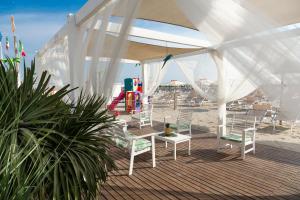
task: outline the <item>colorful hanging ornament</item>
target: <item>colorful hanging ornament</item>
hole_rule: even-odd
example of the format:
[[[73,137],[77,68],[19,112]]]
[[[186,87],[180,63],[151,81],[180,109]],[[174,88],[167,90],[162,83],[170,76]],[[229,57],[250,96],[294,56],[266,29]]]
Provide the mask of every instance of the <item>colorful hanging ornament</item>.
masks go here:
[[[6,45],[6,50],[9,51],[9,47],[10,47],[8,36],[6,36],[6,41],[5,45],[6,43],[5,47]]]
[[[168,54],[163,60],[164,62],[161,69],[163,69],[168,60],[169,60],[174,56],[172,54]]]
[[[20,39],[19,41],[19,54],[23,57],[27,56],[26,55],[23,44]]]

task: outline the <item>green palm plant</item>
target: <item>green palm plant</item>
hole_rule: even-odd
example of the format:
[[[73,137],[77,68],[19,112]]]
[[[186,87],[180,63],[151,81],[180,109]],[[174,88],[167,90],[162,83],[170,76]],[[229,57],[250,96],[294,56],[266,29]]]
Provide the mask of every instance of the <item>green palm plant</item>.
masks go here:
[[[0,199],[94,199],[101,184],[106,181],[108,174],[115,166],[108,152],[111,140],[106,133],[113,123],[113,117],[108,115],[104,107],[105,99],[101,97],[80,95],[75,104],[66,98],[73,89],[68,89],[68,85],[53,93],[55,87],[49,87],[50,76],[45,71],[38,80],[34,75],[35,64],[33,61],[30,69],[24,66],[23,82],[18,87],[16,64],[8,59],[7,63],[0,62]]]

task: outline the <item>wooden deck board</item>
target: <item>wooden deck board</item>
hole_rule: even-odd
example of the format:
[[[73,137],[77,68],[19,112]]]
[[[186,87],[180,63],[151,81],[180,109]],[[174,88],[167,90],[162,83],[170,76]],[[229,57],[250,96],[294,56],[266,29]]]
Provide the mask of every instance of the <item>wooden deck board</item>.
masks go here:
[[[156,155],[157,167],[152,169],[151,152],[140,155],[135,158],[134,168],[132,176],[128,176],[129,160],[129,155],[120,149],[112,148],[112,154],[119,169],[111,173],[108,180],[102,187],[99,198],[104,199],[167,199],[171,200],[184,199],[206,199],[208,200],[217,199],[237,200],[242,199],[249,200],[276,199],[281,200],[294,199],[300,199],[300,153],[285,150],[263,145],[257,145],[256,155],[247,154],[245,160],[240,159],[237,152],[229,151],[224,154],[220,154],[215,151],[216,137],[211,134],[193,130],[192,149],[190,157],[187,154],[187,144],[182,143],[177,146],[177,161],[173,160],[173,146],[169,145],[167,149],[164,147],[164,143],[156,141]],[[154,128],[145,127],[141,131],[135,128],[131,129],[137,135],[161,130],[161,124],[156,124]]]

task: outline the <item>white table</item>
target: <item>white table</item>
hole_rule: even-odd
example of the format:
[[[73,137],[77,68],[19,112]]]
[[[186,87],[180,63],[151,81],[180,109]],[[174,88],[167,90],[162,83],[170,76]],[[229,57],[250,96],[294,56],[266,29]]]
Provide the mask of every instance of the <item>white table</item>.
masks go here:
[[[174,160],[176,160],[176,146],[178,143],[187,142],[188,142],[188,155],[190,155],[191,143],[191,136],[187,135],[185,135],[177,133],[172,133],[175,135],[170,136],[166,136],[165,137],[164,132],[159,132],[161,133],[157,133],[157,136],[156,134],[155,139],[171,143],[175,144],[174,145]]]

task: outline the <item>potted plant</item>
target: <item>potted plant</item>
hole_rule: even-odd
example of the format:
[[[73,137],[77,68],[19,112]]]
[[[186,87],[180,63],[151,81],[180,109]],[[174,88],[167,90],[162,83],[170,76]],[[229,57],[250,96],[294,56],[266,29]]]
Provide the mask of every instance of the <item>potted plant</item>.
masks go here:
[[[18,76],[15,63],[8,59],[7,63],[0,62],[0,170],[0,199],[96,199],[102,183],[106,181],[109,171],[114,169],[115,165],[109,153],[111,139],[107,134],[107,129],[113,124],[113,116],[108,115],[104,107],[105,99],[101,97],[80,95],[76,102],[67,101],[68,95],[74,89],[68,89],[68,85],[53,93],[54,87],[49,87],[50,76],[46,71],[37,79],[34,74],[35,65],[33,61],[30,68],[24,67],[22,83],[18,85]]]

